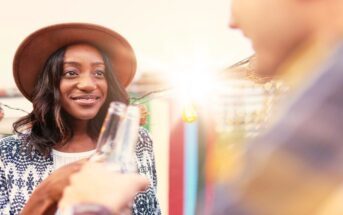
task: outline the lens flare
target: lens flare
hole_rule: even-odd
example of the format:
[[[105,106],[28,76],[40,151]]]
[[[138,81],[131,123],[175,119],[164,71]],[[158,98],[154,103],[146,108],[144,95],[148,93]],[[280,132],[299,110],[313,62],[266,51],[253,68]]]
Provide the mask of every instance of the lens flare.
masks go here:
[[[197,120],[198,116],[196,109],[193,103],[189,102],[190,103],[186,103],[183,107],[182,114],[182,120],[187,123],[192,123]]]

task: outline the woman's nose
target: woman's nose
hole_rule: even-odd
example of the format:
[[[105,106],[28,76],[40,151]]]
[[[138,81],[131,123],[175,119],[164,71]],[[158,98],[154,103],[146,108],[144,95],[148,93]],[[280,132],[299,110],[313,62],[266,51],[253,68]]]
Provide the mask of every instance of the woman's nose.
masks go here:
[[[87,91],[91,91],[95,90],[97,86],[93,79],[93,78],[88,75],[83,75],[82,77],[81,75],[78,83],[77,86],[80,90]]]

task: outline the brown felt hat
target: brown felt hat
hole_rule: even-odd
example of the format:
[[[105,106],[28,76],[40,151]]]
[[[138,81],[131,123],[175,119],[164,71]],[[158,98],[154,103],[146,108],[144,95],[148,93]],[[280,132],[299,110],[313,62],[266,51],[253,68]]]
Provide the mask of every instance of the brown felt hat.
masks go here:
[[[15,54],[13,64],[13,73],[16,84],[19,89],[24,96],[31,101],[34,87],[37,81],[38,75],[42,71],[46,61],[54,52],[63,47],[71,44],[80,43],[89,43],[102,50],[107,54],[112,64],[115,77],[117,77],[120,83],[125,87],[129,85],[133,78],[136,71],[136,60],[134,52],[127,40],[117,33],[105,27],[97,25],[85,23],[64,23],[62,24],[52,25],[38,30],[29,35],[20,45]]]

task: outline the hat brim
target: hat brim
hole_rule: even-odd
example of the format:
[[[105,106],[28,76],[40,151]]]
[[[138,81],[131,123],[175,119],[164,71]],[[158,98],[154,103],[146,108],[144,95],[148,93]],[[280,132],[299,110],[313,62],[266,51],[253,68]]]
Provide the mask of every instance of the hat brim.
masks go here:
[[[132,80],[136,71],[136,58],[133,50],[127,40],[117,33],[107,28],[97,25],[85,23],[66,23],[64,24],[53,25],[38,30],[27,37],[20,45],[16,52],[13,63],[13,73],[16,84],[18,88],[25,97],[31,101],[33,90],[39,74],[43,69],[45,63],[50,56],[59,49],[68,45],[78,43],[89,43],[104,51],[110,59],[115,76],[124,87],[128,86]]]

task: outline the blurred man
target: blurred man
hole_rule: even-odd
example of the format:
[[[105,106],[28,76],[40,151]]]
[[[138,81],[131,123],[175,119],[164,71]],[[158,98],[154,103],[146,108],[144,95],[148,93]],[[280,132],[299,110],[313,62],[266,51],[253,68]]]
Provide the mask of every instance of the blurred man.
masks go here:
[[[231,28],[239,28],[251,41],[256,52],[257,62],[257,70],[261,75],[276,78],[281,77],[291,88],[291,94],[281,108],[280,113],[273,122],[272,128],[266,133],[249,145],[245,158],[246,165],[241,174],[236,180],[228,185],[219,186],[215,199],[214,214],[253,215],[290,215],[343,214],[343,193],[341,187],[343,183],[343,133],[341,129],[343,125],[343,27],[343,0],[232,0],[232,18],[230,24]]]

